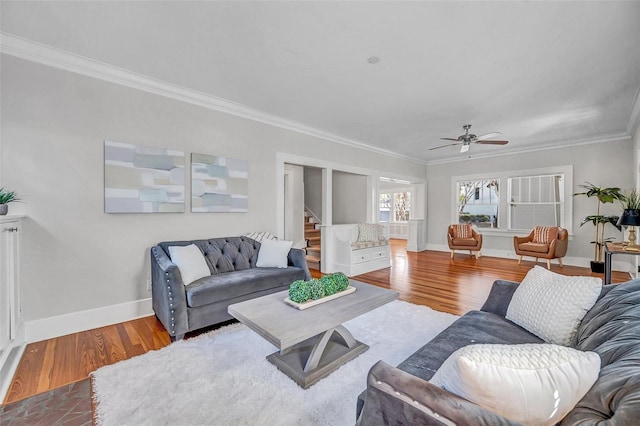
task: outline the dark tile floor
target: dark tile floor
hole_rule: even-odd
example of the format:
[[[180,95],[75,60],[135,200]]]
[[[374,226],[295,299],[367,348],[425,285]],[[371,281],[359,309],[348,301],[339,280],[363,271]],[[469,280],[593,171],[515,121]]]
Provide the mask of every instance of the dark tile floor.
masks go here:
[[[68,385],[12,403],[0,406],[0,426],[39,425],[45,426],[60,425],[69,426],[92,425],[92,410],[90,384],[90,380],[87,379]]]

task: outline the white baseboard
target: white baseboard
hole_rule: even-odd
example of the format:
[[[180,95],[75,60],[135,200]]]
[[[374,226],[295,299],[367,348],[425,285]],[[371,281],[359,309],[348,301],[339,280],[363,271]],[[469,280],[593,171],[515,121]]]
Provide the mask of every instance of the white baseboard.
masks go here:
[[[412,245],[407,244],[407,246],[406,250],[412,252],[419,252],[424,251],[428,249],[426,244]]]
[[[150,298],[76,312],[68,314],[25,322],[25,342],[30,343],[88,330],[105,326],[119,323],[143,317],[153,315],[152,302]]]
[[[492,249],[482,249],[481,254],[482,256],[486,256],[517,260],[518,256],[513,251],[509,251]],[[565,256],[562,259],[564,265],[583,267],[590,268],[590,258],[571,257]],[[631,263],[614,259],[612,265],[612,270],[627,272],[632,276],[633,266]],[[450,252],[448,245],[432,244],[427,244],[427,250]],[[526,257],[522,260],[533,260],[533,258]],[[538,262],[542,265],[546,264],[544,260]],[[552,264],[557,263],[557,259],[552,261]]]

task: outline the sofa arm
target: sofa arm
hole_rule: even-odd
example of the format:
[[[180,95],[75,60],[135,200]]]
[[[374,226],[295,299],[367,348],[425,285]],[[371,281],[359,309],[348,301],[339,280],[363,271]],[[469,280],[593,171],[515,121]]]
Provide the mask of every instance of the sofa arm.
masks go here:
[[[505,280],[496,280],[494,282],[489,295],[483,306],[481,307],[481,311],[493,313],[500,316],[505,317],[510,302],[514,293],[518,287],[519,283]]]
[[[153,246],[150,251],[151,263],[152,295],[152,303],[154,311],[157,317],[162,323],[169,334],[172,341],[182,339],[185,333],[189,330],[188,321],[186,296],[182,279],[179,269],[171,260],[161,246]]]
[[[371,369],[368,375],[366,397],[363,409],[357,421],[357,426],[398,425],[462,425],[466,424],[481,425],[518,425],[518,424],[417,377],[379,361]]]
[[[310,280],[311,278],[310,272],[306,260],[306,254],[304,250],[301,249],[291,248],[288,254],[288,265],[298,267],[305,271],[305,280]]]

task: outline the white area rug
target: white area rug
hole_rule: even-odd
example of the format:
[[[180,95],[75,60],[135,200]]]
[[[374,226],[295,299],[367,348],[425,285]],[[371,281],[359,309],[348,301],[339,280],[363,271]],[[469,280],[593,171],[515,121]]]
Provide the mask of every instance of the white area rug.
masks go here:
[[[370,349],[305,391],[264,358],[276,351],[275,347],[241,324],[234,324],[188,340],[179,341],[161,349],[99,369],[93,373],[94,395],[97,404],[96,415],[99,425],[350,425],[354,425],[357,396],[366,388],[366,379],[369,369],[380,359],[392,365],[397,365],[452,323],[458,317],[402,301],[395,301],[344,324],[355,338],[369,345]]]

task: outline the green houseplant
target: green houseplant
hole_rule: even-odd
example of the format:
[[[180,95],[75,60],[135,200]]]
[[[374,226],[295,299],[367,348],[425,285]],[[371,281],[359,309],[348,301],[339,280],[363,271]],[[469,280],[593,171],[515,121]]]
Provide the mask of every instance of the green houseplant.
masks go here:
[[[591,243],[595,244],[594,253],[594,259],[591,263],[591,268],[592,272],[604,273],[603,250],[604,244],[612,238],[605,238],[605,229],[607,222],[621,231],[621,227],[617,224],[619,217],[612,215],[605,215],[601,214],[601,205],[625,199],[619,187],[598,187],[586,181],[585,185],[578,185],[586,191],[572,194],[575,196],[585,196],[589,198],[596,197],[596,213],[585,217],[580,224],[580,227],[587,223],[592,223],[595,227],[594,239]]]
[[[0,190],[0,215],[6,215],[8,212],[8,203],[13,202],[19,201],[20,199],[15,191],[6,190],[3,186]]]
[[[636,244],[636,235],[635,228],[640,222],[640,193],[635,189],[624,193],[620,203],[624,209],[617,225],[628,226],[629,232],[629,244],[624,250],[638,250],[639,248]]]

